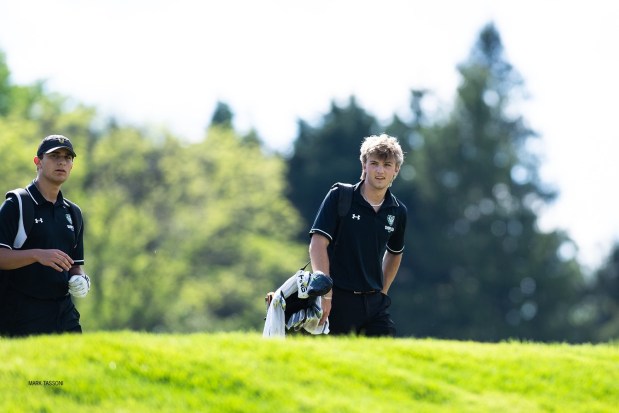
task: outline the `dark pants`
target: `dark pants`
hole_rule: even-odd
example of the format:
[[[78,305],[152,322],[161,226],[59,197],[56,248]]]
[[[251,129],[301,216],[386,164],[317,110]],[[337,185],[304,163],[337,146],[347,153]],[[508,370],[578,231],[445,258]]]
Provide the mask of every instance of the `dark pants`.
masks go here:
[[[331,335],[342,335],[355,334],[367,336],[389,336],[394,337],[396,333],[395,325],[390,316],[389,309],[391,302],[390,297],[380,292],[376,292],[367,294],[359,294],[334,287],[333,292],[332,306],[329,318],[329,327]]]
[[[74,333],[81,333],[82,331],[79,321],[80,315],[73,303],[70,296],[46,300],[34,298],[17,292],[9,287],[5,294],[4,300],[0,305],[3,319],[0,324],[0,334],[13,337],[43,334]]]

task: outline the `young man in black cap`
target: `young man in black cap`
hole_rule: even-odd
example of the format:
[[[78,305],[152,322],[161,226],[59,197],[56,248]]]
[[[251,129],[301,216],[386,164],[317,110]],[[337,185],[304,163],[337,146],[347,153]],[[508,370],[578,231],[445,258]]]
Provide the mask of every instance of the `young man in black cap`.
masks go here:
[[[320,326],[328,316],[331,334],[358,334],[370,336],[395,336],[396,330],[388,309],[392,301],[387,294],[399,268],[404,248],[404,235],[407,217],[406,207],[392,194],[389,188],[399,171],[403,161],[403,152],[396,138],[383,134],[365,138],[361,146],[360,157],[362,170],[361,181],[352,187],[352,201],[346,214],[340,217],[338,209],[340,192],[345,190],[344,186],[334,185],[323,201],[311,229],[310,254],[312,269],[331,275],[333,282],[332,292],[322,296],[322,315]]]
[[[72,297],[83,297],[89,292],[90,280],[81,268],[84,263],[83,226],[74,221],[82,222],[80,208],[63,197],[61,186],[69,178],[76,155],[70,140],[63,135],[52,135],[43,139],[33,160],[37,171],[37,176],[25,190],[23,199],[16,193],[11,193],[0,207],[0,268],[4,282],[3,295],[0,301],[0,334],[11,336],[72,332],[81,333],[80,316],[73,303]],[[34,210],[34,222],[28,223],[25,212],[31,203]]]

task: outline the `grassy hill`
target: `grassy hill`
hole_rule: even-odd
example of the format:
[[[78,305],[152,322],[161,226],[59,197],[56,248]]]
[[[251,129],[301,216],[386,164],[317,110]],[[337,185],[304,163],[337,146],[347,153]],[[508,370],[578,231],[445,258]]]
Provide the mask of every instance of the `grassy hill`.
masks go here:
[[[511,342],[493,344],[433,340],[401,339],[379,339],[291,336],[284,339],[264,339],[256,333],[231,333],[176,335],[157,335],[129,332],[101,333],[72,336],[45,336],[22,339],[0,339],[0,412],[330,412],[617,412],[619,408],[619,345],[557,345]]]

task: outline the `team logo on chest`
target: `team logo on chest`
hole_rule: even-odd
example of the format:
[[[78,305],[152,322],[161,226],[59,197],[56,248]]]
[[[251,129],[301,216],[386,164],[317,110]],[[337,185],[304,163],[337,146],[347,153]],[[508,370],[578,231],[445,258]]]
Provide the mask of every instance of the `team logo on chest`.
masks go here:
[[[395,216],[393,215],[388,215],[387,217],[387,221],[388,225],[385,226],[385,230],[389,232],[390,233],[394,231],[394,229],[393,225],[395,221]]]
[[[67,213],[65,216],[67,220],[68,224],[67,223],[67,228],[68,228],[72,231],[74,231],[74,227],[72,221],[71,215]]]
[[[360,220],[361,216],[360,214],[358,215],[352,214],[352,219],[356,220]]]

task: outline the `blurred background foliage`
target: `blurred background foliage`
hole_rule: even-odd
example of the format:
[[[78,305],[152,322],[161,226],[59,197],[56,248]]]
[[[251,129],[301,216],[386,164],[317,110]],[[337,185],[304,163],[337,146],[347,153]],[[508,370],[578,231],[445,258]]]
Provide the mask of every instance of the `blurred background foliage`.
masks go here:
[[[392,190],[409,208],[405,257],[391,293],[394,298],[392,309],[401,336],[496,341],[511,338],[542,341],[597,342],[619,338],[619,247],[615,247],[603,267],[587,275],[575,258],[573,241],[562,231],[542,232],[536,223],[540,210],[558,194],[538,177],[539,160],[526,143],[539,138],[516,109],[526,93],[517,71],[505,60],[500,35],[491,23],[482,29],[467,59],[458,66],[460,81],[452,106],[441,112],[427,112],[425,102],[432,97],[432,90],[412,90],[409,116],[396,116],[384,125],[359,105],[353,95],[343,106],[333,102],[329,112],[314,126],[300,119],[290,154],[269,151],[256,131],[243,135],[233,129],[234,110],[220,101],[200,142],[184,142],[168,130],[152,130],[118,123],[115,119],[100,120],[97,110],[46,89],[44,82],[16,86],[0,50],[0,174],[4,190],[27,185],[36,174],[32,159],[40,138],[56,132],[71,137],[78,153],[72,176],[62,191],[83,208],[86,228],[86,270],[94,280],[91,294],[78,302],[86,331],[124,329],[171,332],[261,330],[264,314],[263,293],[276,288],[307,261],[307,231],[322,200],[333,181],[355,182],[360,178],[359,147],[364,136],[386,132],[399,138],[407,157]]]

